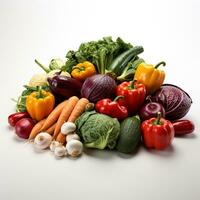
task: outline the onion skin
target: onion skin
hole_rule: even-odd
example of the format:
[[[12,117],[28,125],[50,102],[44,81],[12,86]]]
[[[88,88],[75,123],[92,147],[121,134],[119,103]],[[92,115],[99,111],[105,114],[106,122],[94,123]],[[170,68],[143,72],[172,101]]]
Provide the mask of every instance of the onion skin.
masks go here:
[[[61,75],[57,75],[51,78],[48,78],[48,82],[52,92],[56,97],[61,98],[68,98],[72,96],[76,96],[80,97],[80,93],[82,85],[82,83],[76,79]]]
[[[170,120],[177,120],[185,116],[188,112],[190,108],[192,103],[192,99],[191,98],[184,90],[177,86],[170,84],[163,84],[160,89],[157,91],[150,97],[151,101],[160,103],[161,104],[162,104],[165,109],[166,118]]]
[[[148,103],[144,105],[143,106],[140,110],[139,115],[142,121],[147,120],[154,117],[156,118],[159,111],[161,113],[161,117],[164,118],[165,118],[165,110],[163,106],[159,103],[153,102],[149,102],[151,103]]]
[[[18,113],[14,113],[10,115],[9,114],[8,120],[8,124],[9,122],[10,126],[14,127],[17,122],[21,119],[23,118],[27,118],[31,116],[27,113],[29,112],[16,112]]]
[[[30,118],[22,118],[24,119],[20,119],[15,125],[15,132],[19,137],[24,139],[28,139],[32,129],[33,128],[35,124],[34,121]]]
[[[113,98],[114,95],[117,87],[116,83],[114,79],[107,75],[105,75],[97,74],[86,79],[84,83],[83,84],[81,91],[81,96],[88,99],[91,102],[95,103],[100,100],[106,98]]]

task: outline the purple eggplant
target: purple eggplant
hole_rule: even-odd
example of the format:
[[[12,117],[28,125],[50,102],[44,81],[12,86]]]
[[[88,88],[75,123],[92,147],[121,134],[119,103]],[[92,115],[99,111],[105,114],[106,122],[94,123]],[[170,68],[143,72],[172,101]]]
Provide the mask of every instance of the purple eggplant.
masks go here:
[[[154,102],[150,102],[144,105],[143,106],[140,110],[139,115],[142,120],[143,121],[149,119],[153,117],[157,117],[157,113],[160,112],[161,112],[161,115],[164,119],[165,115],[165,110],[163,106],[159,103]]]
[[[76,79],[61,75],[57,75],[55,76],[47,79],[51,90],[54,95],[59,98],[68,98],[72,96],[76,96],[80,97],[80,93],[82,85],[82,82],[81,82],[77,80]]]

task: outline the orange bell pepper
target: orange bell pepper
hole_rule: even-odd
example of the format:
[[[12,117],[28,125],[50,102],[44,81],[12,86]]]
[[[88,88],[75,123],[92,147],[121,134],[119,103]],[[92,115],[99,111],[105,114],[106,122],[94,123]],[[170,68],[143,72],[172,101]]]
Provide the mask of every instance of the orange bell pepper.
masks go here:
[[[43,90],[39,87],[38,91],[35,91],[30,94],[27,98],[26,101],[26,107],[27,111],[30,115],[31,117],[37,121],[39,121],[43,119],[48,116],[53,109],[55,104],[55,99],[54,95],[50,92]]]
[[[74,66],[71,73],[72,77],[78,80],[83,81],[87,78],[95,74],[96,72],[95,66],[90,62],[86,61],[82,63],[77,64],[75,67]]]
[[[155,92],[156,90],[160,88],[164,81],[165,77],[165,73],[163,70],[159,70],[158,67],[161,65],[165,66],[167,64],[163,61],[154,66],[149,64],[143,63],[139,64],[136,70],[135,74],[134,79],[141,83],[142,83],[145,85],[147,94],[151,94]]]

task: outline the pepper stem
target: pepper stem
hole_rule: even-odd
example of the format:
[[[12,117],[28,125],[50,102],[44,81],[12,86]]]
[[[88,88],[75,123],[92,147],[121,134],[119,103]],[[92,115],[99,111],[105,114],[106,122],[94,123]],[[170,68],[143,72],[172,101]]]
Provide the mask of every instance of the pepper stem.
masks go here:
[[[42,87],[41,86],[37,86],[38,95],[37,96],[38,100],[40,98],[44,98],[44,96],[42,92]]]
[[[71,70],[78,69],[80,72],[85,71],[85,66],[78,67],[76,66],[72,68],[73,69]]]
[[[161,65],[165,66],[167,64],[163,61],[159,62],[158,64],[156,64],[154,68],[156,69]]]
[[[152,123],[155,125],[161,125],[162,124],[160,120],[161,118],[161,112],[159,112],[158,111],[157,116],[156,120]]]
[[[124,100],[124,96],[118,96],[112,101],[116,102],[118,99],[123,98]]]
[[[35,63],[39,65],[46,73],[50,73],[48,72],[52,71],[40,63],[37,59],[35,59]]]
[[[128,89],[131,89],[129,90],[134,89],[135,89],[135,82],[138,80],[133,80],[132,82],[131,80],[129,87],[128,85]]]

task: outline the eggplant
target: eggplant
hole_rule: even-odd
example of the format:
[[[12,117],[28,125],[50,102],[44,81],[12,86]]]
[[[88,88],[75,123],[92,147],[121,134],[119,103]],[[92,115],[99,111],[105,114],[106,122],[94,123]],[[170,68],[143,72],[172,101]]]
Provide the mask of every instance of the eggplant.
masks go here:
[[[73,78],[61,75],[57,75],[50,78],[47,79],[47,80],[49,84],[51,90],[54,95],[59,98],[64,98],[64,99],[68,98],[72,96],[75,96],[80,97],[80,93],[82,85],[82,82],[79,81]]]

